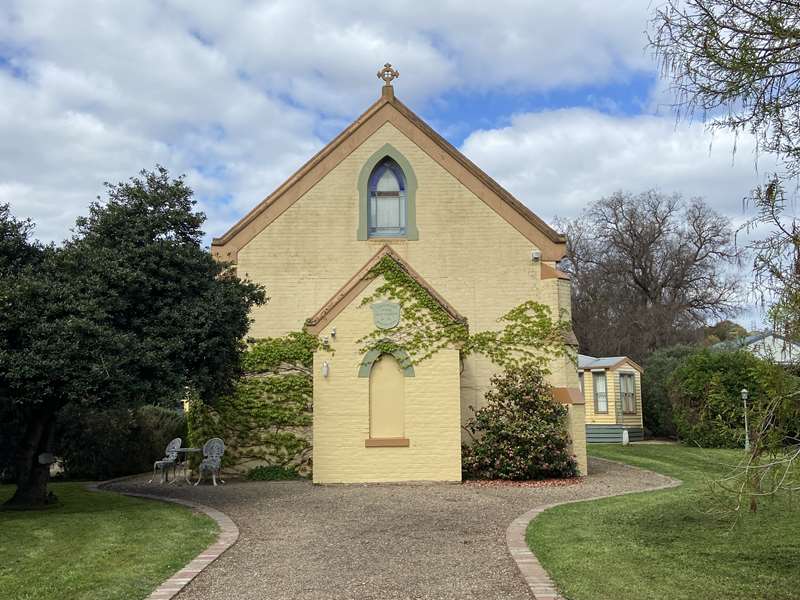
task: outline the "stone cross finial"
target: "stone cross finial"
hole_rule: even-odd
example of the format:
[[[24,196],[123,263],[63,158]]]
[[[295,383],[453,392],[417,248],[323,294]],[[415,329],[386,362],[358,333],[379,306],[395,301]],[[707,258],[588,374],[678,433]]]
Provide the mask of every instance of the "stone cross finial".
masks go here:
[[[377,76],[379,79],[383,80],[385,85],[391,86],[391,82],[395,79],[399,77],[400,73],[392,67],[391,63],[386,63],[382,69],[378,71]]]

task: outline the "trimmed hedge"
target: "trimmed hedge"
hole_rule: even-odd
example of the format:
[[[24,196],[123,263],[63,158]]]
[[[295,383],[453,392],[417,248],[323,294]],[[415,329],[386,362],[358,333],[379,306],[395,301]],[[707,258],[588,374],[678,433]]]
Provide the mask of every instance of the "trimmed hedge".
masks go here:
[[[740,392],[743,387],[749,391],[748,410],[751,424],[755,423],[766,401],[789,376],[786,371],[743,350],[731,352],[704,349],[687,356],[673,373],[669,381],[669,394],[673,409],[673,416],[678,436],[683,443],[712,448],[739,448],[744,446],[744,409]]]
[[[643,363],[642,386],[643,421],[644,427],[651,435],[674,438],[678,435],[673,416],[673,409],[669,392],[669,386],[673,373],[685,360],[689,356],[696,352],[699,348],[686,345],[676,345],[653,352]]]
[[[249,470],[246,474],[246,479],[257,481],[275,481],[296,480],[301,478],[301,475],[293,469],[279,466],[269,465],[260,465]]]

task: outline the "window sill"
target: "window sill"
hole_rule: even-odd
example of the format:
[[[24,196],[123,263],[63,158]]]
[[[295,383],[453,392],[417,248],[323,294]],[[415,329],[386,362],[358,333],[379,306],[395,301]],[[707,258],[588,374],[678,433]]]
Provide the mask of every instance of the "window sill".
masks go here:
[[[406,438],[369,438],[365,440],[365,447],[410,447],[410,441]]]
[[[394,237],[388,236],[390,237],[369,237],[366,241],[370,242],[374,242],[383,244],[393,242],[407,242],[408,238],[404,236],[402,237]]]

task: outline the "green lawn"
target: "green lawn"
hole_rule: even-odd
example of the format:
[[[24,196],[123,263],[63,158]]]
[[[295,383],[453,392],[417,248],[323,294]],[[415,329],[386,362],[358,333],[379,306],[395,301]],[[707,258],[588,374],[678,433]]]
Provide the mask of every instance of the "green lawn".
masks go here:
[[[800,497],[762,502],[757,515],[746,514],[734,528],[730,521],[708,512],[710,505],[708,480],[725,470],[723,465],[735,463],[740,455],[737,451],[705,450],[669,445],[590,445],[590,454],[639,466],[681,479],[685,484],[672,490],[644,493],[557,507],[542,514],[528,527],[527,542],[566,596],[572,600],[719,599],[731,600],[742,599],[797,600],[800,596]]]
[[[212,542],[219,528],[212,519],[175,505],[154,501],[131,498],[108,492],[89,492],[79,483],[50,484],[64,506],[36,512],[0,512],[0,595],[4,600],[143,599],[159,584],[178,570]],[[12,494],[13,486],[0,486],[0,504]]]

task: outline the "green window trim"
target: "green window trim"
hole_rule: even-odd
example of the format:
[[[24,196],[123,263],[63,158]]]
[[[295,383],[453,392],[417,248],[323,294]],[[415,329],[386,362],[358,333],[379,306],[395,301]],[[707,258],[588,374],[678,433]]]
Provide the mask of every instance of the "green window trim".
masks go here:
[[[363,378],[368,378],[373,365],[375,362],[384,352],[374,349],[366,353],[359,367],[358,377]],[[414,377],[415,373],[414,368],[409,355],[405,350],[399,349],[395,349],[391,354],[398,362],[403,369],[403,373],[405,377]]]
[[[416,221],[416,197],[417,181],[413,170],[407,159],[392,145],[387,143],[372,155],[364,164],[358,178],[359,210],[359,220],[357,234],[357,239],[365,241],[369,239],[368,230],[368,206],[369,194],[368,187],[370,175],[378,163],[386,157],[393,159],[401,168],[405,177],[406,191],[406,234],[392,239],[417,241],[419,237]]]

